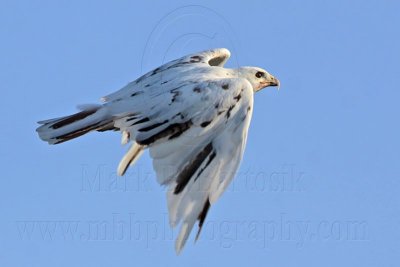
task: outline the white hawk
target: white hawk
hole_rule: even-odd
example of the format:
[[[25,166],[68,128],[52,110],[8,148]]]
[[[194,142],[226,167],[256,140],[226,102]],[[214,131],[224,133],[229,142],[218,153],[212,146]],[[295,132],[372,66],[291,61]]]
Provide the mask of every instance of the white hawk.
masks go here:
[[[122,132],[122,144],[132,143],[131,147],[118,165],[118,174],[123,175],[129,166],[134,164],[145,149],[149,149],[159,184],[168,186],[167,197],[170,223],[173,228],[181,223],[181,229],[176,241],[176,252],[181,251],[196,221],[199,221],[198,237],[210,206],[214,204],[232,180],[242,158],[253,108],[253,97],[254,93],[268,86],[279,86],[279,81],[265,70],[255,67],[243,67],[235,69],[223,68],[224,64],[230,56],[228,49],[220,48],[189,55],[167,63],[151,71],[117,91],[103,98],[103,104],[80,106],[81,111],[73,115],[39,122],[41,126],[37,129],[40,138],[50,144],[58,144],[75,138],[92,131],[118,130]]]

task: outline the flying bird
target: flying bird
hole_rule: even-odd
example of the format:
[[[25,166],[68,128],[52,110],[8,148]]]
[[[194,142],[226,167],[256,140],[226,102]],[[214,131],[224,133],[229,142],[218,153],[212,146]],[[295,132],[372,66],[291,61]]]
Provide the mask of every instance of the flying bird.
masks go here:
[[[103,103],[96,105],[86,105],[78,107],[81,111],[69,116],[42,121],[37,129],[40,138],[50,144],[59,144],[93,131],[120,131],[122,135],[122,144],[132,143],[131,147],[120,162],[117,171],[118,175],[124,175],[129,166],[133,165],[142,154],[145,149],[149,149],[158,182],[168,187],[167,198],[170,224],[172,228],[181,225],[175,245],[177,253],[181,251],[194,225],[198,221],[197,241],[210,206],[216,202],[232,180],[242,158],[253,109],[253,97],[254,93],[268,86],[279,86],[279,80],[259,67],[242,67],[235,69],[223,68],[230,56],[229,50],[221,48],[188,55],[167,63],[149,72],[117,91],[102,98]]]

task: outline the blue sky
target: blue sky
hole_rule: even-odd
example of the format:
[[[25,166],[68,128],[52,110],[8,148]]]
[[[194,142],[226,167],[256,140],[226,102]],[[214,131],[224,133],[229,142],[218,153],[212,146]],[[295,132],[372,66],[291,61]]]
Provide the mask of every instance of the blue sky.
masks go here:
[[[185,2],[181,1],[147,1],[139,4],[131,1],[0,1],[0,78],[3,95],[0,110],[3,115],[1,133],[2,177],[0,187],[0,266],[189,266],[220,265],[241,266],[251,263],[258,266],[396,266],[400,259],[399,103],[400,63],[400,4],[395,1],[245,1],[241,4],[224,1]],[[97,102],[100,97],[116,90],[145,72],[181,55],[213,47],[228,47],[233,55],[227,67],[248,65],[264,67],[281,80],[281,91],[267,89],[257,94],[247,148],[239,173],[231,186],[209,213],[200,240],[193,245],[193,235],[178,258],[173,249],[177,232],[168,229],[165,189],[157,185],[147,153],[122,179],[115,176],[116,166],[127,148],[121,147],[118,133],[95,133],[58,146],[50,146],[39,140],[35,132],[36,121],[73,113],[77,104]]]

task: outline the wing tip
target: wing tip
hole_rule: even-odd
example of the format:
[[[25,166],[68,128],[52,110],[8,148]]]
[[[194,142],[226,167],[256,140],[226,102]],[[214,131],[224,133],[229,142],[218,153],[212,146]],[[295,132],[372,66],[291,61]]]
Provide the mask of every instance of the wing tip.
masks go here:
[[[188,238],[190,230],[189,224],[186,222],[185,221],[181,227],[181,229],[177,239],[176,238],[175,246],[175,250],[177,255],[179,255],[181,252]]]

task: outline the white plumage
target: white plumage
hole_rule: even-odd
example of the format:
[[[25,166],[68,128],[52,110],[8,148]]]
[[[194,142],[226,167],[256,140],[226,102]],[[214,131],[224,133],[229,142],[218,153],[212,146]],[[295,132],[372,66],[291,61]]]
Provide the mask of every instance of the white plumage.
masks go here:
[[[228,50],[221,48],[189,55],[165,64],[130,83],[118,91],[102,98],[103,105],[82,106],[79,113],[69,116],[40,122],[41,126],[37,129],[40,138],[51,144],[56,144],[70,140],[91,131],[118,130],[122,132],[122,144],[132,143],[131,147],[118,165],[118,174],[123,175],[129,166],[134,164],[145,149],[149,149],[159,184],[168,185],[167,197],[170,223],[173,228],[181,223],[181,229],[176,242],[177,253],[181,251],[195,223],[199,221],[197,239],[209,208],[219,198],[231,181],[240,163],[244,150],[253,108],[253,93],[265,87],[279,85],[279,81],[263,69],[252,67],[244,67],[237,69],[227,69],[222,67],[231,54]]]

